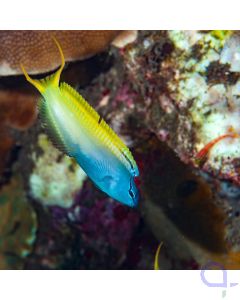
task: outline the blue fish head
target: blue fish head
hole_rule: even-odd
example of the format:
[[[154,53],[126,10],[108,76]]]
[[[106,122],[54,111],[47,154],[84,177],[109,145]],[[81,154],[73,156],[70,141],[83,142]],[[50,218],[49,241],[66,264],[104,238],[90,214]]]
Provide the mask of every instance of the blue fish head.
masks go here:
[[[112,198],[128,206],[133,207],[137,206],[139,198],[139,192],[134,181],[134,177],[130,174],[127,176],[121,176],[123,177],[117,179],[111,176],[106,176],[101,183],[102,184],[98,184],[99,188],[109,195]]]

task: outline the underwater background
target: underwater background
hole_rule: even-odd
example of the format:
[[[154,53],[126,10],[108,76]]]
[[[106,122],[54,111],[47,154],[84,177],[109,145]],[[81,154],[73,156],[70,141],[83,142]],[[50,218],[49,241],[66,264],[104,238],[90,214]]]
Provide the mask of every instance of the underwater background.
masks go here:
[[[157,246],[162,243],[159,259],[159,269],[198,269],[211,260],[220,263],[227,269],[240,269],[240,175],[240,122],[240,33],[235,31],[208,31],[0,31],[0,269],[153,269]],[[39,118],[37,107],[39,94],[26,80],[20,68],[20,63],[24,64],[29,73],[39,79],[51,74],[60,64],[59,54],[52,40],[53,35],[62,46],[67,63],[60,80],[70,84],[90,103],[130,148],[141,172],[136,183],[141,194],[137,208],[130,208],[112,199],[95,187],[75,161],[58,150],[52,143]]]

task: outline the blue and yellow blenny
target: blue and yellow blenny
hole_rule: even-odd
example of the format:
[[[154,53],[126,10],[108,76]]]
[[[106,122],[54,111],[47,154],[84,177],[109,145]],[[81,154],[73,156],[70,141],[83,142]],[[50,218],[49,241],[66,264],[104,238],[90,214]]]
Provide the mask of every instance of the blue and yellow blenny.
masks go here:
[[[138,203],[139,193],[133,178],[139,175],[138,167],[129,149],[117,135],[100,116],[85,100],[79,93],[70,86],[63,82],[59,84],[60,76],[65,65],[65,61],[62,49],[57,40],[53,38],[59,50],[61,57],[61,67],[52,75],[40,80],[32,79],[27,73],[22,64],[21,66],[22,70],[27,80],[38,89],[42,96],[39,102],[39,112],[43,123],[48,132],[51,139],[58,148],[69,156],[73,157],[97,187],[114,199],[133,208]]]

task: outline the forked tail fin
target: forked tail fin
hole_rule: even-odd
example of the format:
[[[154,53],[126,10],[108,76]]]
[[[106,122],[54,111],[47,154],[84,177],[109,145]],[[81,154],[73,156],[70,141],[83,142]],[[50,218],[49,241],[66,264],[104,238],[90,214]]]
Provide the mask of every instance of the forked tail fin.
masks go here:
[[[25,75],[27,81],[37,88],[40,93],[43,94],[47,87],[52,86],[58,87],[61,74],[64,67],[65,63],[64,55],[61,47],[57,40],[56,40],[54,36],[53,39],[55,43],[58,48],[61,58],[61,65],[59,69],[53,74],[45,78],[39,80],[35,79],[33,79],[30,77],[22,64],[20,64],[22,70],[24,75]]]

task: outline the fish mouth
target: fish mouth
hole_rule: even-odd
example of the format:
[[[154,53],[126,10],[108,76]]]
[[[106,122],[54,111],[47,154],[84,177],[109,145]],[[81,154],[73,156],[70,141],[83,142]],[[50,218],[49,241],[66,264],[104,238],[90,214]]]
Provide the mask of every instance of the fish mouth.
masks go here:
[[[132,207],[136,207],[138,204],[139,196],[139,192],[137,189],[136,194],[132,202]]]
[[[131,205],[129,206],[133,207],[136,207],[138,203],[139,197],[139,191],[135,184],[134,179],[134,177],[131,177],[130,182],[130,187],[134,187],[135,193],[135,195],[132,199]]]

